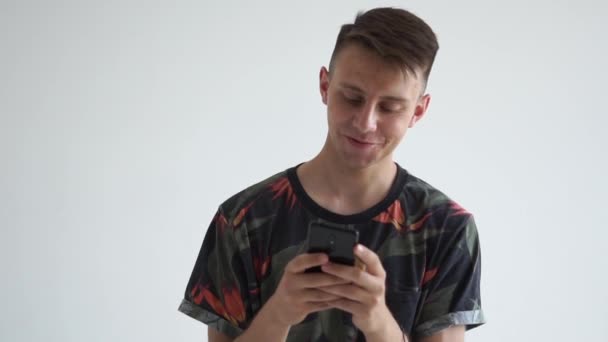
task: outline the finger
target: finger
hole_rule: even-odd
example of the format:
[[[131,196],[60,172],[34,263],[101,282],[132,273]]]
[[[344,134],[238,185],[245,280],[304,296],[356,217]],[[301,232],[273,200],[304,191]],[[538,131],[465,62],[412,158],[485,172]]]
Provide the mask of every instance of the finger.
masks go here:
[[[309,314],[317,312],[326,310],[330,308],[332,308],[331,307],[329,303],[331,302],[320,302],[316,303],[312,302],[306,306],[306,310]]]
[[[336,285],[341,284],[346,284],[350,282],[350,281],[334,275],[318,272],[320,273],[302,273],[295,275],[294,282],[298,288],[316,288],[326,286]]]
[[[382,290],[382,284],[384,281],[382,278],[376,277],[367,272],[355,267],[333,263],[330,262],[322,266],[323,272],[347,280],[352,283],[369,291],[377,292]]]
[[[311,267],[320,266],[328,262],[328,256],[324,253],[306,253],[297,256],[288,263],[285,270],[292,273],[300,273]]]
[[[385,277],[385,271],[379,258],[376,253],[361,244],[357,244],[354,249],[354,253],[361,261],[363,263],[367,266],[367,271],[373,275],[383,277]]]
[[[334,301],[328,302],[329,307],[331,307],[339,309],[349,313],[355,316],[361,315],[364,311],[364,308],[362,304],[352,301],[351,300],[342,298]]]
[[[314,303],[327,302],[333,301],[342,298],[338,295],[334,294],[323,291],[319,289],[307,289],[302,292],[300,296],[301,300],[305,302],[310,302]]]
[[[372,294],[364,289],[358,286],[350,284],[344,285],[335,285],[323,287],[318,289],[330,295],[333,295],[342,298],[348,299],[362,304],[371,302]]]

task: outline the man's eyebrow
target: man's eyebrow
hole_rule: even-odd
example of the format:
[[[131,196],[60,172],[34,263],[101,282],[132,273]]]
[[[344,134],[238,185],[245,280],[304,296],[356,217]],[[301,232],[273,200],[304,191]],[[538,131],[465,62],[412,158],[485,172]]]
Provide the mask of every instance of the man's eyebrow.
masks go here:
[[[354,91],[358,93],[364,93],[364,91],[360,88],[354,85],[342,82],[338,85],[342,88],[348,89]],[[396,96],[392,96],[388,95],[386,96],[382,96],[379,98],[386,100],[406,103],[410,102],[405,98]]]

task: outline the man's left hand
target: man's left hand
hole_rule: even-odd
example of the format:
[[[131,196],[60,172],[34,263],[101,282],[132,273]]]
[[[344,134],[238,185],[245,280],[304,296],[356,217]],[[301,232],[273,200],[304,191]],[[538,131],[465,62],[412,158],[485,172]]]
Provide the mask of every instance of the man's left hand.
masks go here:
[[[395,320],[386,305],[385,298],[385,289],[386,273],[378,257],[374,252],[359,243],[354,249],[355,256],[366,266],[365,271],[357,267],[331,263],[322,266],[322,270],[326,273],[342,278],[352,283],[319,288],[323,291],[343,297],[328,303],[330,307],[337,308],[352,314],[353,324],[368,337],[375,336],[391,335],[391,330],[399,329]]]

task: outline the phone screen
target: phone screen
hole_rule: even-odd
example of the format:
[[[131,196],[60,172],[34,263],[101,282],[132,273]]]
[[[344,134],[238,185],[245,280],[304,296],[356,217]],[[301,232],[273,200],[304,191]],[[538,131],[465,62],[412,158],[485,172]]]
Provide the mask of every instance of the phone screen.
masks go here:
[[[355,257],[353,253],[354,246],[358,243],[358,230],[344,226],[335,226],[322,223],[311,223],[308,238],[309,248],[308,253],[324,253],[328,254],[330,261],[337,263],[348,265],[355,265]],[[308,270],[306,272],[317,272],[321,271],[319,266]]]

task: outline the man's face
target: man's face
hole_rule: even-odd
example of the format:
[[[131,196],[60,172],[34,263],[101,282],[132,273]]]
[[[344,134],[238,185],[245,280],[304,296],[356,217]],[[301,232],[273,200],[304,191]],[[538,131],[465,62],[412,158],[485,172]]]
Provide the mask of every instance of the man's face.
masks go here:
[[[374,53],[355,44],[351,44],[343,48],[334,60],[334,69],[330,75],[324,67],[320,71],[320,88],[323,102],[327,105],[328,123],[328,139],[325,147],[332,156],[349,168],[363,168],[382,163],[386,165],[392,162],[392,153],[404,136],[408,128],[412,127],[424,115],[430,100],[429,94],[422,96],[423,80],[419,72],[416,77],[410,74],[404,75],[403,71],[396,66],[388,64]]]

